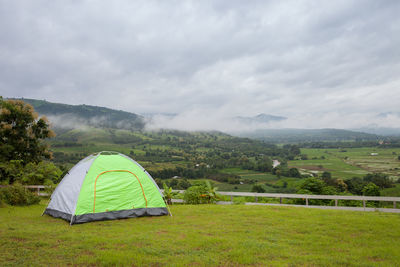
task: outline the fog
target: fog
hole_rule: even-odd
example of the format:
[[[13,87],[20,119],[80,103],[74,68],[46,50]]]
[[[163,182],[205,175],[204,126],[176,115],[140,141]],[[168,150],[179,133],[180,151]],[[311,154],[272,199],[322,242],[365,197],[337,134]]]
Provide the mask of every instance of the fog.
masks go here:
[[[117,0],[112,2],[23,0],[21,1],[0,2],[0,94],[4,97],[19,97],[45,99],[52,102],[101,106],[140,114],[149,113],[157,114],[176,113],[176,117],[156,115],[147,127],[151,129],[172,128],[187,130],[211,130],[235,131],[246,128],[355,128],[373,125],[380,127],[398,127],[400,107],[400,1],[355,1],[349,0],[327,1],[159,1],[152,0],[140,1]],[[288,120],[263,124],[244,125],[233,119],[238,116],[254,116],[261,113],[283,116]],[[382,117],[382,113],[393,114]]]

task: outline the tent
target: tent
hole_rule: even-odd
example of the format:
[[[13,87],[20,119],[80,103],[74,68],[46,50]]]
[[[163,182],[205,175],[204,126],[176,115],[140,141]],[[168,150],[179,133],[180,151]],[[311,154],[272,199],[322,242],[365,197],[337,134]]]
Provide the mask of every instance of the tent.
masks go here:
[[[75,165],[65,176],[55,190],[52,195],[49,203],[43,214],[47,214],[55,217],[64,219],[68,221],[72,224],[103,220],[130,218],[142,216],[152,216],[169,215],[168,210],[159,188],[148,172],[136,162],[127,156],[116,152],[101,152],[88,156]]]

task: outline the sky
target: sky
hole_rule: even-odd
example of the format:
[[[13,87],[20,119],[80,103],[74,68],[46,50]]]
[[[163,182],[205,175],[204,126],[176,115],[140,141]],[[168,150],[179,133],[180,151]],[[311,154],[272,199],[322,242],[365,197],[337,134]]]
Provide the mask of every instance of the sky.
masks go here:
[[[231,119],[236,116],[252,116],[262,113],[288,117],[283,121],[263,125],[270,128],[321,128],[400,127],[400,1],[339,0],[331,1],[237,1],[233,0],[219,1],[119,1],[60,1],[0,0],[0,94],[4,97],[19,97],[41,99],[60,103],[97,105],[141,114],[176,113],[176,117],[156,115],[153,127],[167,127],[188,130],[227,130],[241,126],[233,123]]]

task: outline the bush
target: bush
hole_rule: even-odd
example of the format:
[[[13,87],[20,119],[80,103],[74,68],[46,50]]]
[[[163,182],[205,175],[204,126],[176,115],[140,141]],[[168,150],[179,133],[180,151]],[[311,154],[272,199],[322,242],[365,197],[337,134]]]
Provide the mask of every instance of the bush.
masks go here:
[[[206,182],[202,182],[190,187],[185,191],[184,195],[184,199],[185,203],[190,204],[201,204],[210,203],[214,203],[221,197],[216,193],[217,189],[217,188],[212,185],[209,181],[204,181]]]
[[[22,185],[18,184],[14,184],[14,185],[1,188],[0,189],[0,199],[6,203],[10,205],[14,205],[23,206],[36,204],[40,202],[40,198],[28,190],[25,189]]]
[[[312,178],[308,178],[301,184],[300,189],[307,190],[311,192],[314,194],[320,195],[321,194],[324,187],[325,187],[325,184],[321,179],[313,177]],[[304,193],[300,193],[298,194],[302,194]]]
[[[187,189],[184,194],[184,199],[185,203],[190,204],[201,204],[206,203],[206,199],[202,196],[205,196],[207,192],[206,187],[202,185],[194,185],[196,186],[192,186]]]
[[[364,186],[364,187],[362,191],[364,196],[380,196],[380,188],[376,185],[373,183],[371,182]]]
[[[389,179],[388,175],[380,173],[375,173],[371,174],[367,174],[366,176],[364,176],[363,180],[368,183],[373,183],[382,189],[385,188],[389,188],[394,187],[394,185],[390,178]]]
[[[261,193],[265,193],[265,190],[263,186],[261,185],[253,185],[251,191],[252,192]]]

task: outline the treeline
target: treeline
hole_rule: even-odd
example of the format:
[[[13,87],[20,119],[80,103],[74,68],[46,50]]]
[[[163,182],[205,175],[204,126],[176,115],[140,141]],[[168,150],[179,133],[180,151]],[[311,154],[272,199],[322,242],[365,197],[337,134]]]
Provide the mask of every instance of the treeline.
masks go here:
[[[353,148],[370,147],[374,147],[379,146],[379,142],[377,141],[356,141],[352,142],[309,142],[301,143],[298,145],[302,148],[314,148],[327,149],[332,148],[336,149],[345,148]]]
[[[316,194],[323,195],[348,194],[360,195],[373,196],[380,196],[380,190],[387,188],[394,187],[394,183],[387,175],[379,173],[368,174],[361,178],[359,177],[354,177],[350,179],[342,180],[344,179],[336,179],[332,178],[329,172],[324,172],[321,177],[314,177],[306,179],[304,183],[300,186],[300,190],[296,193],[303,194]]]
[[[399,148],[400,146],[400,138],[398,137],[387,137],[374,141],[361,141],[337,142],[305,142],[299,143],[299,147],[304,148],[317,148],[324,149],[333,148],[337,149],[344,148],[355,148],[368,147],[391,148]]]

